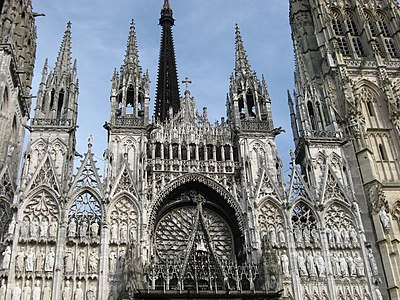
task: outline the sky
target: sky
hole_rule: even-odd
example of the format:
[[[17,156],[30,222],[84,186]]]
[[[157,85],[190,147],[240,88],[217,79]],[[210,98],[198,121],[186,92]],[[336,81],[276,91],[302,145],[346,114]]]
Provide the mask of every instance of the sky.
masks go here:
[[[289,150],[294,147],[287,103],[287,90],[293,90],[294,58],[288,16],[288,0],[216,0],[212,1],[196,0],[170,0],[176,22],[173,30],[178,73],[180,83],[186,76],[193,82],[190,86],[191,93],[195,98],[198,111],[207,105],[210,120],[217,120],[226,115],[225,101],[229,88],[229,77],[234,70],[235,56],[235,24],[239,24],[251,67],[261,77],[263,73],[268,85],[272,103],[272,110],[275,127],[283,127],[286,132],[277,137],[278,150],[284,162],[285,171],[289,169]],[[161,28],[158,24],[163,0],[93,0],[89,1],[75,0],[57,0],[45,1],[33,0],[33,7],[35,12],[43,13],[47,16],[36,18],[37,34],[37,54],[32,94],[36,95],[44,62],[48,57],[50,68],[54,67],[55,62],[67,22],[72,21],[72,57],[78,61],[78,76],[80,84],[77,143],[77,151],[82,154],[87,151],[87,138],[90,134],[94,136],[93,150],[98,162],[98,167],[102,168],[102,155],[107,146],[107,133],[103,126],[104,122],[109,120],[111,81],[114,68],[119,69],[123,61],[131,19],[135,20],[140,62],[143,70],[149,69],[151,81],[151,115],[154,103],[161,32]],[[184,86],[181,82],[181,94],[184,90]]]

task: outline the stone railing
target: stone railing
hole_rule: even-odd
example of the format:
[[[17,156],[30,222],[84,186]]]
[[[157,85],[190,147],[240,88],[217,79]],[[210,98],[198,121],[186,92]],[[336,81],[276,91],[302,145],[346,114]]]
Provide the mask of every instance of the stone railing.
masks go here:
[[[126,115],[128,116],[118,117],[116,118],[115,123],[116,126],[133,127],[143,127],[145,126],[144,122],[144,118],[138,117],[136,117],[132,115]]]
[[[31,124],[33,126],[50,126],[65,127],[69,127],[73,125],[72,120],[70,119],[53,119],[37,118],[33,118]]]
[[[258,121],[241,121],[240,124],[240,129],[244,131],[265,132],[268,131],[272,130],[271,129],[268,122]]]

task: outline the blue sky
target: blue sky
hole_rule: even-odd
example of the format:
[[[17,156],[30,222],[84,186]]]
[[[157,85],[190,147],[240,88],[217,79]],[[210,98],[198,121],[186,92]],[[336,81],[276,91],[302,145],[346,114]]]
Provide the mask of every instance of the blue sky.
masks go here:
[[[265,75],[271,96],[275,127],[281,126],[287,131],[277,138],[278,150],[285,163],[285,170],[289,169],[288,160],[288,152],[293,146],[287,102],[287,89],[293,90],[294,61],[288,16],[288,0],[218,0],[214,1],[194,0],[170,0],[176,22],[173,28],[178,71],[180,81],[187,77],[194,82],[190,87],[191,94],[195,97],[198,111],[204,106],[208,107],[210,119],[219,119],[226,114],[225,101],[229,86],[229,78],[234,69],[234,41],[235,23],[239,25],[252,69],[260,76]],[[109,120],[111,79],[114,68],[119,69],[124,57],[131,18],[135,20],[140,60],[143,70],[148,69],[151,77],[151,109],[153,105],[157,78],[157,69],[161,28],[158,23],[163,0],[93,0],[89,1],[65,0],[38,1],[34,1],[34,12],[46,13],[45,17],[36,18],[38,36],[37,59],[32,93],[36,94],[45,57],[49,59],[49,65],[53,68],[67,21],[72,21],[72,56],[78,60],[78,76],[80,83],[78,131],[77,136],[78,143],[77,148],[78,152],[83,153],[87,150],[87,138],[90,133],[94,136],[94,151],[98,161],[98,167],[102,168],[101,157],[107,146],[107,135],[102,125]],[[181,83],[181,92],[185,89]]]

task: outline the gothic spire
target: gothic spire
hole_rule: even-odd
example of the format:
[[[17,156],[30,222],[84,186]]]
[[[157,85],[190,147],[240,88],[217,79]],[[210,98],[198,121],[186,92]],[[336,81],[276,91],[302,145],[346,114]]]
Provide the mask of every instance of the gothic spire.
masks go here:
[[[235,75],[241,74],[246,75],[244,74],[249,74],[251,73],[251,69],[246,52],[244,46],[242,38],[238,24],[236,24],[235,32],[236,38],[235,45],[236,43],[236,53],[235,57],[236,61],[235,66]]]
[[[138,51],[137,46],[137,42],[135,26],[134,20],[132,19],[130,27],[130,30],[127,44],[127,48],[124,60],[124,66],[126,67],[129,65],[133,64],[134,67],[139,67]]]
[[[168,0],[165,0],[161,13],[161,17],[159,21],[160,26],[162,26],[162,32],[158,72],[158,77],[155,107],[155,119],[162,122],[168,117],[168,113],[171,107],[175,115],[180,109],[179,89],[174,47],[173,40],[172,27],[174,24],[173,13]]]
[[[70,72],[71,64],[71,22],[67,22],[67,27],[65,32],[57,59],[55,67],[55,72],[60,73],[64,72],[68,73]]]

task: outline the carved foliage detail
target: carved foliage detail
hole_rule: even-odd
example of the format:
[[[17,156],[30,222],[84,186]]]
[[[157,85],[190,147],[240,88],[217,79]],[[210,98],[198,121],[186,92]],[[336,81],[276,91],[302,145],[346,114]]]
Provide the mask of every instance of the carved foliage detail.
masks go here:
[[[123,197],[116,202],[111,210],[110,215],[110,239],[111,243],[125,244],[129,243],[134,244],[138,239],[138,214],[137,210],[131,200],[126,197]]]

